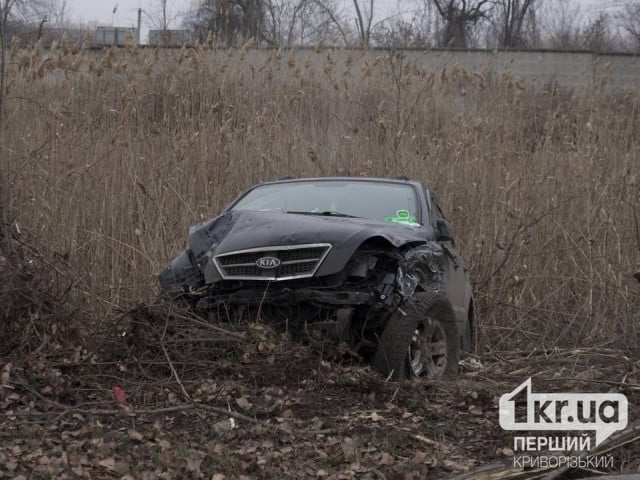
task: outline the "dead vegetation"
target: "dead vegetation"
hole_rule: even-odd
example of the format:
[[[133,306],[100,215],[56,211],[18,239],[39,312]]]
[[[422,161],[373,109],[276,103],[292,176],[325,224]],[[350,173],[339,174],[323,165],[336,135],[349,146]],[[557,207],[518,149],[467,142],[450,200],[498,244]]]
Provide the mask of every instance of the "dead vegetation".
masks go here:
[[[492,470],[508,476],[513,449],[512,435],[498,427],[498,399],[531,375],[538,391],[608,391],[613,388],[628,395],[630,405],[637,405],[640,388],[640,364],[636,358],[605,348],[493,353],[482,358],[474,357],[456,381],[444,380],[411,384],[388,382],[363,365],[353,365],[337,350],[311,350],[287,339],[260,324],[250,324],[241,334],[216,323],[203,327],[200,320],[162,306],[143,305],[131,312],[136,320],[158,325],[164,336],[147,336],[125,349],[112,349],[104,342],[100,351],[75,351],[67,356],[7,364],[3,366],[0,405],[0,466],[12,476],[36,478],[240,478],[439,478],[463,473],[472,479],[477,468],[492,463]],[[209,343],[210,355],[185,361],[163,326],[170,321],[199,335],[190,339]],[[625,440],[612,444],[616,471],[635,472],[639,467],[638,432],[631,428]],[[630,415],[634,418],[638,409],[633,406]]]
[[[62,321],[56,310],[45,309],[41,305],[67,306],[73,302],[52,295],[52,281],[33,290],[18,338],[30,338],[35,332],[55,339],[35,348],[27,342],[4,354],[0,375],[0,472],[12,478],[294,478],[350,479],[355,478],[441,478],[453,475],[476,479],[481,471],[491,471],[495,478],[522,478],[522,472],[512,469],[513,438],[498,425],[498,399],[531,375],[537,391],[622,392],[629,398],[631,420],[636,418],[640,389],[640,363],[637,352],[598,347],[541,350],[499,351],[467,357],[459,378],[417,383],[389,382],[336,346],[318,344],[307,347],[257,321],[241,325],[208,321],[165,303],[140,304],[103,322],[101,329],[80,328],[81,311],[68,316],[79,335],[56,336],[51,326]],[[640,469],[637,422],[606,446],[616,471],[634,472]],[[43,265],[45,247],[26,249],[29,260],[17,256],[13,264]],[[537,478],[549,472],[537,469],[526,478]],[[14,280],[14,289],[34,287]],[[33,308],[49,314],[33,317]],[[590,473],[571,470],[566,474]]]
[[[606,77],[593,88],[571,93],[533,89],[525,80],[447,67],[432,72],[400,56],[321,50],[305,52],[194,49],[178,51],[109,50],[98,53],[63,44],[51,51],[13,47],[8,75],[3,161],[12,191],[10,210],[19,221],[5,227],[1,253],[0,328],[0,468],[13,477],[60,478],[224,478],[213,474],[269,478],[405,478],[442,477],[510,456],[513,437],[498,428],[496,399],[532,375],[539,390],[622,391],[637,406],[640,297],[635,275],[640,269],[639,204],[640,102],[636,92],[605,94]],[[155,295],[155,274],[184,243],[188,226],[210,217],[246,186],[285,175],[398,175],[417,177],[434,189],[451,219],[475,285],[477,356],[456,382],[421,382],[412,386],[385,382],[338,348],[301,346],[255,320],[244,326],[210,323],[147,301]],[[638,447],[633,442],[617,451],[616,469],[637,472]]]
[[[638,336],[638,285],[631,276],[638,271],[640,248],[634,215],[638,215],[640,180],[636,155],[640,141],[640,102],[635,92],[606,93],[606,77],[596,79],[595,86],[571,93],[532,87],[523,79],[445,66],[436,72],[422,68],[418,60],[380,54],[326,50],[295,52],[277,51],[188,49],[177,51],[127,49],[93,52],[62,45],[45,55],[41,48],[12,50],[8,85],[5,161],[13,188],[13,206],[28,227],[86,276],[86,285],[96,297],[95,310],[100,316],[113,307],[151,298],[157,272],[184,243],[188,226],[210,217],[243,189],[259,181],[290,175],[408,175],[422,180],[435,190],[451,219],[477,291],[478,347],[483,350],[531,346],[624,345]]]
[[[80,328],[78,305],[78,298],[71,298],[80,279],[75,274],[64,257],[57,255],[43,256],[37,245],[37,240],[28,237],[21,232],[17,222],[2,229],[4,235],[0,240],[0,275],[3,280],[0,290],[0,326],[0,358],[15,358],[55,350],[72,342],[81,343],[86,332]]]

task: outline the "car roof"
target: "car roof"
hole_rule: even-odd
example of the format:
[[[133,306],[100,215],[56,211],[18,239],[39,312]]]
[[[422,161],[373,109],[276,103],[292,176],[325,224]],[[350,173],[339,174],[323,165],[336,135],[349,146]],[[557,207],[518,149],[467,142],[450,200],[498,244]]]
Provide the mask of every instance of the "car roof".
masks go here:
[[[302,182],[333,181],[361,181],[387,183],[405,184],[412,185],[419,188],[423,186],[421,182],[415,180],[399,178],[360,177],[355,177],[343,176],[341,177],[327,177],[295,178],[286,178],[278,180],[262,182],[258,185],[280,184]]]

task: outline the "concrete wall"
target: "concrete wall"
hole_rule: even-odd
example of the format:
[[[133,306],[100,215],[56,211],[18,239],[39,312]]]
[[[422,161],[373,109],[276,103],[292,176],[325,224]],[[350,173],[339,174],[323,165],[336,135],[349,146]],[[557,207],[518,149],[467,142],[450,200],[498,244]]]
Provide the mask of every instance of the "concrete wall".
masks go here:
[[[537,89],[550,88],[573,90],[590,90],[604,82],[605,91],[618,93],[629,90],[640,94],[640,55],[618,54],[605,54],[601,55],[587,52],[535,51],[439,50],[409,50],[403,52],[407,60],[415,63],[418,68],[429,70],[450,70],[455,67],[460,67],[472,73],[479,72],[490,79],[492,76],[499,77],[506,73],[523,79],[527,85]],[[292,55],[300,66],[308,61],[317,66],[323,66],[330,51],[336,62],[336,67],[339,72],[346,68],[345,61],[348,55],[354,65],[361,65],[364,56],[370,64],[374,64],[379,57],[389,57],[389,52],[382,50],[363,51],[359,50],[346,51],[341,49],[331,50],[326,49],[319,53],[311,49],[295,49],[291,52],[282,51],[280,56],[283,63]],[[262,68],[269,57],[274,55],[274,50],[264,49],[250,49],[244,56],[244,65],[247,69],[251,65],[257,69]],[[208,51],[210,56],[221,61],[229,54],[225,49]],[[180,53],[172,48],[166,48],[166,58],[176,57]],[[283,69],[283,74],[290,75],[289,70]],[[101,55],[98,49],[95,55]]]
[[[449,50],[409,50],[403,52],[407,60],[415,63],[418,68],[429,70],[439,70],[460,67],[470,72],[479,72],[489,78],[501,77],[505,73],[522,78],[527,85],[537,89],[550,88],[572,90],[591,89],[603,83],[607,92],[621,92],[630,89],[640,94],[640,55],[618,54],[596,54],[588,52],[534,51]],[[347,52],[356,64],[362,61],[363,55],[371,65],[380,57],[388,57],[390,52],[383,50],[372,50],[365,52],[358,50]],[[307,58],[313,63],[325,61],[328,51],[318,53],[310,49],[297,49],[292,52],[297,61],[305,62]],[[272,50],[252,50],[246,56],[246,60],[257,67],[263,65],[266,57],[274,54]],[[331,54],[336,60],[338,69],[344,68],[343,61],[347,54],[344,50],[332,50]],[[290,54],[282,51],[282,57],[286,59]]]
[[[507,51],[407,51],[407,57],[427,68],[462,67],[470,71],[482,71],[493,72],[499,75],[508,71],[512,76],[526,79],[528,83],[541,87],[553,85],[570,89],[589,88],[606,79],[606,89],[613,90],[631,89],[640,92],[640,56],[628,55],[601,55],[585,52],[527,51],[511,52]]]
[[[124,46],[129,41],[135,42],[137,37],[137,29],[129,27],[112,27],[98,26],[94,34],[93,43],[96,46],[109,46],[107,45]]]
[[[148,44],[151,46],[181,46],[186,43],[188,45],[193,43],[193,35],[191,31],[187,30],[180,30],[170,29],[168,30],[150,30],[148,36]]]

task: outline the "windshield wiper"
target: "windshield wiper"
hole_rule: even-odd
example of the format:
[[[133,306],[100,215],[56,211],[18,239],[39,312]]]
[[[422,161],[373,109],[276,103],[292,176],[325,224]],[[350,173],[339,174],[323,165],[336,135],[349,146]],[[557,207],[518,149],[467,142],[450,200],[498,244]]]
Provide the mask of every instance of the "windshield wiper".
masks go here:
[[[311,211],[286,211],[286,213],[295,214],[308,215],[327,216],[347,218],[361,218],[359,217],[344,213],[332,211],[319,211],[315,212]]]

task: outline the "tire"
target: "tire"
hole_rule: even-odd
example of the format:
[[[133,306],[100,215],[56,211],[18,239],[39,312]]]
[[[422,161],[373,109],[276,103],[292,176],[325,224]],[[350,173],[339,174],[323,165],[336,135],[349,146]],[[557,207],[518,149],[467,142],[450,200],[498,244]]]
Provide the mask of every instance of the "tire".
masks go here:
[[[461,352],[459,333],[451,305],[444,295],[433,292],[419,292],[414,295],[412,304],[405,304],[404,313],[399,309],[391,316],[379,340],[373,362],[374,368],[384,376],[397,380],[420,377],[431,379],[441,378],[446,375],[457,373]]]

